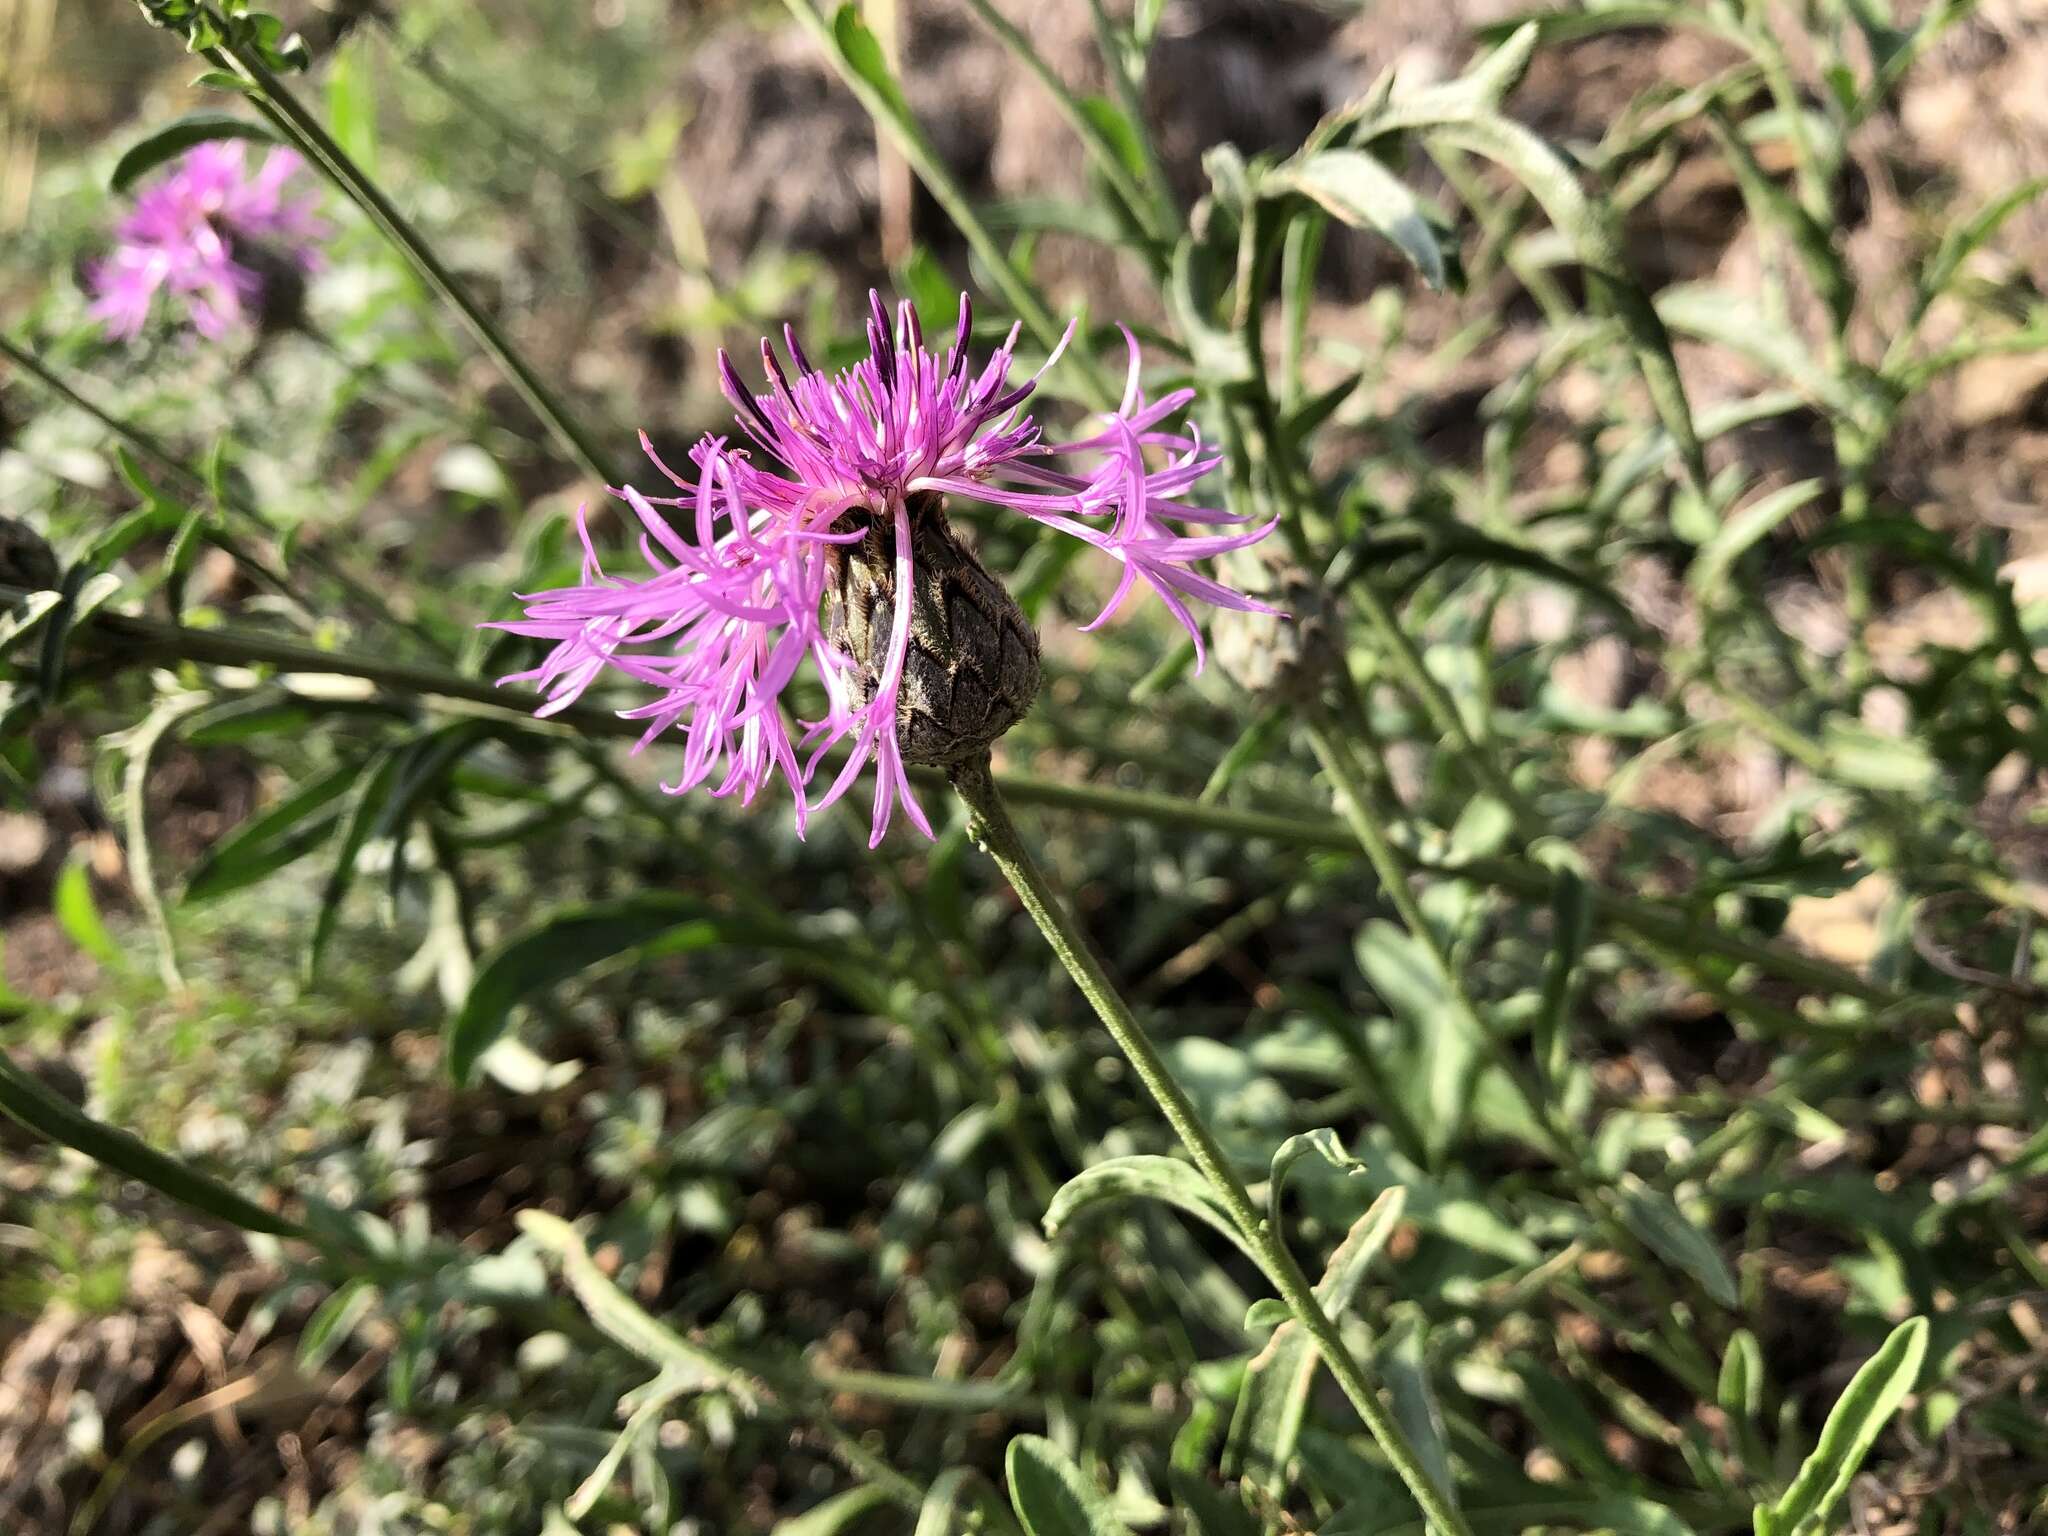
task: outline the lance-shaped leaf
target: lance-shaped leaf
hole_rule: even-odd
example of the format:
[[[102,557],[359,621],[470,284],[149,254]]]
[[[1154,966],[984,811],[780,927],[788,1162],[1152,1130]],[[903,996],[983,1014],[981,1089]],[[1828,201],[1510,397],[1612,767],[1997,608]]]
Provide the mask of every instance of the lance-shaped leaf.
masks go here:
[[[467,1082],[483,1052],[503,1034],[513,1009],[556,984],[616,956],[658,944],[665,953],[709,948],[720,940],[723,930],[700,901],[675,893],[645,892],[633,896],[561,909],[503,943],[483,958],[461,1009],[451,1018],[443,1035],[447,1068],[454,1081]]]
[[[1127,1527],[1115,1516],[1108,1499],[1058,1446],[1038,1435],[1020,1435],[1009,1443],[1005,1465],[1012,1505],[1030,1536],[1132,1536]]]
[[[762,1394],[762,1385],[749,1374],[686,1339],[627,1297],[598,1267],[572,1225],[558,1217],[535,1209],[520,1212],[516,1220],[522,1232],[559,1266],[568,1285],[595,1326],[631,1353],[661,1368],[664,1375],[695,1390],[715,1387],[725,1390],[751,1412]]]
[[[1268,189],[1296,192],[1319,205],[1349,227],[1374,230],[1393,243],[1435,289],[1445,285],[1446,269],[1442,250],[1414,192],[1368,152],[1341,147],[1322,151],[1275,169],[1262,184]]]
[[[128,1132],[95,1119],[0,1054],[0,1110],[47,1139],[80,1152],[110,1170],[135,1179],[185,1205],[241,1229],[284,1236],[307,1236],[301,1225],[260,1206],[216,1180],[148,1144]]]
[[[1207,1224],[1231,1240],[1254,1264],[1261,1261],[1219,1197],[1194,1166],[1175,1158],[1154,1154],[1136,1154],[1113,1158],[1087,1168],[1059,1188],[1046,1210],[1044,1223],[1048,1236],[1056,1236],[1078,1213],[1101,1204],[1132,1199],[1150,1199],[1165,1202]]]
[[[1264,1350],[1248,1365],[1226,1443],[1224,1466],[1229,1475],[1245,1477],[1278,1499],[1287,1491],[1287,1468],[1293,1459],[1305,1421],[1308,1399],[1320,1353],[1310,1335],[1292,1318],[1282,1321]],[[1405,1192],[1398,1185],[1383,1192],[1340,1242],[1315,1290],[1318,1302],[1334,1320],[1348,1311],[1369,1268],[1399,1223],[1405,1206]]]
[[[1803,1530],[1825,1530],[1828,1516],[1845,1492],[1878,1435],[1912,1390],[1926,1356],[1930,1324],[1922,1316],[1901,1324],[1857,1373],[1825,1421],[1815,1450],[1804,1462],[1794,1482],[1770,1513],[1769,1526],[1781,1536],[1795,1536]]]
[[[262,122],[220,113],[197,113],[182,117],[130,147],[117,162],[109,178],[109,190],[121,193],[143,176],[201,143],[223,140],[240,140],[274,144],[279,142],[275,133]]]

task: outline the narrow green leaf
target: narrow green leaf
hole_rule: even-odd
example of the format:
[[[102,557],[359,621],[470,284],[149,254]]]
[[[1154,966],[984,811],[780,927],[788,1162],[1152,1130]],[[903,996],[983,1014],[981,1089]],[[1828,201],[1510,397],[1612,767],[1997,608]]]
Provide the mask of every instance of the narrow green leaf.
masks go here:
[[[561,909],[502,944],[482,959],[461,1010],[450,1018],[444,1037],[447,1069],[453,1081],[468,1082],[482,1053],[503,1033],[513,1008],[552,986],[603,961],[662,939],[665,948],[691,950],[708,947],[720,940],[721,930],[700,901],[674,893],[644,892],[631,897]]]
[[[998,1109],[984,1103],[967,1107],[941,1131],[916,1169],[903,1181],[881,1225],[880,1265],[886,1280],[893,1284],[900,1278],[913,1253],[923,1247],[922,1238],[943,1207],[946,1187],[991,1131],[1000,1124]]]
[[[44,700],[56,701],[61,691],[70,637],[83,621],[123,589],[121,577],[108,572],[95,572],[89,565],[80,563],[66,573],[60,591],[60,599],[43,623],[37,687]]]
[[[1607,1451],[1600,1422],[1588,1408],[1567,1375],[1560,1374],[1551,1363],[1523,1353],[1510,1356],[1507,1365],[1519,1382],[1524,1413],[1551,1448],[1580,1476],[1595,1486],[1628,1485],[1630,1478]]]
[[[1700,550],[1687,572],[1688,587],[1704,602],[1719,601],[1735,563],[1780,524],[1819,495],[1824,486],[1820,479],[1811,479],[1783,487],[1764,496],[1729,517]]]
[[[610,1487],[626,1457],[638,1452],[664,1415],[670,1403],[692,1389],[696,1383],[689,1377],[666,1370],[622,1401],[637,1399],[627,1420],[602,1457],[564,1503],[563,1511],[571,1520],[583,1520]]]
[[[1107,1499],[1059,1447],[1041,1436],[1021,1435],[1011,1439],[1004,1462],[1012,1505],[1029,1536],[1130,1536],[1128,1529],[1114,1516]]]
[[[1717,1401],[1722,1412],[1734,1423],[1753,1422],[1762,1408],[1764,1369],[1760,1347],[1754,1334],[1745,1328],[1736,1330],[1729,1340],[1717,1384]]]
[[[1441,288],[1447,278],[1442,250],[1411,189],[1369,153],[1356,149],[1329,149],[1276,169],[1265,185],[1301,194],[1350,227],[1377,231],[1399,249],[1432,288]]]
[[[375,1304],[378,1295],[374,1285],[368,1278],[358,1277],[341,1284],[316,1310],[299,1337],[297,1359],[300,1370],[316,1373],[348,1339],[356,1326]]]
[[[1335,1320],[1350,1310],[1367,1271],[1401,1221],[1406,1209],[1406,1189],[1396,1184],[1383,1192],[1354,1224],[1329,1260],[1324,1273],[1315,1288],[1317,1297],[1327,1314]]]
[[[1183,238],[1174,250],[1168,282],[1176,321],[1185,339],[1197,368],[1217,386],[1245,382],[1256,376],[1257,366],[1242,335],[1208,321],[1194,278],[1195,247],[1192,240]]]
[[[184,985],[177,962],[175,942],[156,873],[147,815],[147,785],[155,755],[164,740],[181,722],[212,705],[211,695],[197,692],[172,696],[162,700],[126,740],[123,791],[123,814],[132,887],[157,941],[159,969],[167,988],[176,994]]]
[[[1919,311],[1949,289],[1969,257],[1995,236],[2012,217],[2048,190],[2048,176],[2025,180],[1994,200],[1970,218],[1948,227],[1934,255],[1929,260],[1920,279]]]
[[[109,1170],[134,1179],[191,1208],[245,1230],[284,1236],[307,1236],[301,1225],[261,1207],[223,1184],[151,1146],[126,1131],[94,1119],[0,1054],[0,1110],[41,1136],[82,1153]]]
[[[1293,1315],[1286,1302],[1278,1297],[1265,1297],[1254,1302],[1247,1310],[1244,1320],[1244,1331],[1252,1334],[1268,1332],[1285,1323]]]
[[[1123,111],[1108,99],[1098,96],[1078,97],[1078,108],[1129,176],[1141,182],[1146,173],[1144,151],[1140,132]]]
[[[1629,270],[1606,208],[1588,197],[1571,168],[1548,143],[1522,125],[1489,112],[1428,129],[1430,140],[1496,161],[1522,183],[1569,242],[1587,277],[1588,288],[1596,302],[1619,320],[1628,337],[1657,413],[1679,450],[1693,485],[1704,485],[1706,478],[1700,443],[1663,321]]]
[[[1777,1528],[1793,1536],[1806,1527],[1822,1529],[1879,1434],[1913,1388],[1927,1353],[1929,1324],[1925,1317],[1915,1317],[1900,1325],[1854,1377],[1824,1423],[1816,1448],[1772,1513]]]
[[[1591,930],[1591,899],[1584,880],[1567,868],[1555,873],[1551,903],[1552,943],[1546,963],[1537,1018],[1531,1027],[1534,1052],[1547,1082],[1559,1083],[1569,1063],[1569,1011],[1573,980]]]
[[[1246,1368],[1225,1447],[1223,1466],[1225,1475],[1245,1479],[1275,1500],[1283,1499],[1289,1485],[1288,1469],[1302,1430],[1319,1353],[1312,1337],[1292,1319],[1283,1323],[1266,1346]]]
[[[1168,1473],[1176,1510],[1182,1518],[1186,1536],[1259,1536],[1259,1527],[1241,1501],[1218,1488],[1197,1472],[1178,1466],[1170,1466]]]
[[[339,922],[340,908],[354,882],[358,857],[382,813],[404,756],[397,751],[380,753],[367,772],[360,776],[344,821],[339,849],[323,888],[321,901],[304,962],[304,975],[308,986],[316,982],[324,952]]]
[[[377,174],[377,107],[376,80],[367,49],[359,45],[334,52],[325,66],[329,130],[353,160],[369,174]]]
[[[951,1467],[933,1479],[922,1505],[912,1536],[954,1536],[954,1532],[971,1528],[959,1513],[963,1502],[972,1501],[973,1505],[980,1505],[990,1490],[981,1472],[969,1467]]]
[[[1282,1230],[1281,1207],[1286,1178],[1293,1166],[1304,1156],[1318,1155],[1331,1166],[1348,1173],[1364,1172],[1364,1165],[1347,1150],[1334,1130],[1325,1127],[1290,1136],[1277,1148],[1270,1162],[1268,1192],[1268,1214],[1272,1230],[1276,1235]]]
[[[201,143],[222,140],[243,140],[270,143],[279,142],[272,129],[259,121],[218,113],[194,113],[172,123],[130,147],[118,160],[109,178],[109,191],[121,193],[143,176]]]
[[[1395,1416],[1436,1486],[1456,1505],[1457,1493],[1448,1449],[1443,1418],[1427,1376],[1427,1365],[1423,1350],[1422,1322],[1412,1313],[1397,1324],[1383,1342],[1377,1359]]]
[[[1734,1276],[1710,1238],[1682,1213],[1671,1198],[1631,1175],[1622,1180],[1619,1199],[1621,1216],[1631,1231],[1658,1256],[1693,1277],[1714,1301],[1731,1308],[1739,1302]]]
[[[360,762],[343,762],[311,778],[267,811],[250,820],[211,849],[186,877],[181,899],[186,902],[208,901],[253,883],[311,851],[332,834],[340,818],[325,809],[356,782],[364,770]]]
[[[1524,33],[1545,44],[1577,40],[1617,30],[1673,25],[1683,22],[1683,7],[1665,0],[1660,3],[1623,3],[1601,0],[1584,8],[1535,10],[1514,14],[1476,29],[1478,38],[1488,42],[1501,42]]]
[[[1224,1466],[1228,1474],[1247,1478],[1276,1498],[1284,1497],[1289,1481],[1287,1474],[1305,1424],[1308,1399],[1320,1353],[1311,1336],[1293,1318],[1283,1318],[1268,1344],[1246,1369],[1226,1444]],[[1319,1302],[1332,1318],[1341,1317],[1351,1306],[1365,1273],[1400,1221],[1406,1193],[1396,1185],[1383,1192],[1340,1243],[1315,1291]]]
[[[1479,1067],[1483,1043],[1452,1022],[1458,1015],[1445,980],[1425,946],[1401,927],[1383,919],[1372,919],[1361,928],[1353,946],[1364,976],[1406,1030],[1411,1046],[1401,1084],[1432,1160],[1439,1159],[1461,1134],[1468,1115],[1474,1075]]]
[[[1170,1204],[1221,1232],[1257,1264],[1258,1256],[1236,1225],[1219,1196],[1192,1165],[1175,1158],[1151,1153],[1115,1157],[1085,1169],[1058,1189],[1047,1209],[1043,1222],[1048,1236],[1055,1236],[1082,1211],[1101,1204],[1132,1199],[1151,1199]]]

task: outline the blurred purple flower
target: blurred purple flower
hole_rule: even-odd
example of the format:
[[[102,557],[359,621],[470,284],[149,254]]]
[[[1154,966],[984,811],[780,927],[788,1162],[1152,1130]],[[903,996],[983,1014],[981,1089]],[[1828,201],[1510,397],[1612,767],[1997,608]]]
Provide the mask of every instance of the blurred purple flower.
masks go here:
[[[95,299],[90,311],[114,338],[131,338],[141,331],[159,291],[183,305],[195,330],[215,340],[241,321],[264,294],[258,253],[311,271],[320,263],[315,244],[328,236],[331,228],[315,215],[316,197],[288,197],[286,184],[303,165],[296,152],[274,148],[253,175],[247,169],[244,143],[215,141],[198,144],[138,196],[134,208],[117,227],[114,251],[90,269],[86,279]]]
[[[582,584],[523,597],[525,619],[493,626],[554,644],[541,665],[502,680],[536,682],[548,696],[541,715],[565,709],[609,668],[655,691],[655,698],[621,714],[649,722],[641,747],[676,725],[684,736],[683,773],[664,789],[677,794],[703,784],[748,802],[779,773],[792,786],[800,835],[810,815],[837,800],[871,759],[877,770],[871,842],[881,841],[896,803],[928,838],[932,829],[910,788],[898,741],[898,703],[909,639],[914,550],[911,498],[928,492],[1003,507],[1088,542],[1124,567],[1109,602],[1087,628],[1105,623],[1138,581],[1153,589],[1202,650],[1188,598],[1239,610],[1274,611],[1192,569],[1192,562],[1259,542],[1272,527],[1190,535],[1182,527],[1241,523],[1239,516],[1178,499],[1219,465],[1221,454],[1165,423],[1193,400],[1191,388],[1145,399],[1137,344],[1126,330],[1130,368],[1123,401],[1092,436],[1052,446],[1022,409],[1038,380],[1009,385],[1017,327],[977,374],[969,366],[970,303],[963,294],[955,340],[943,357],[926,350],[914,308],[901,304],[893,329],[879,296],[871,295],[870,357],[836,376],[815,369],[788,327],[783,330],[794,379],[763,340],[767,394],[754,395],[721,352],[721,382],[747,438],[780,468],[769,468],[723,438],[706,437],[692,449],[693,479],[673,473],[641,438],[652,462],[684,495],[652,498],[629,486],[615,490],[642,523],[641,554],[653,575],[621,578],[601,569],[579,510],[584,557]],[[895,559],[894,626],[871,693],[821,616],[840,546],[860,542],[876,520],[887,520]],[[793,730],[779,701],[806,658],[813,662],[828,699],[826,717]],[[813,799],[807,788],[825,750],[851,737],[852,751],[827,790]]]

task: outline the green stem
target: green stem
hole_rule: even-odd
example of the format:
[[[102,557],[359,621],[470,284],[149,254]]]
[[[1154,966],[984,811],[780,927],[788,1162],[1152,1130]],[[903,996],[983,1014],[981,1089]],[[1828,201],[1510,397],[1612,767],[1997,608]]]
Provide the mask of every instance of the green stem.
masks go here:
[[[1058,111],[1082,143],[1139,226],[1154,240],[1171,241],[1175,224],[1132,173],[1106,135],[1078,98],[1021,31],[988,0],[968,0],[969,7],[1009,50],[1028,68],[1048,93]]]
[[[188,494],[203,497],[212,495],[206,477],[175,456],[153,436],[129,424],[96,404],[22,345],[0,333],[0,354],[78,411],[92,418],[158,471],[177,481]],[[301,556],[341,586],[348,596],[380,620],[421,634],[420,626],[395,616],[383,596],[317,549],[307,549]],[[240,565],[276,592],[296,602],[301,601],[288,578],[230,535],[215,533],[211,538]],[[279,532],[256,507],[231,495],[224,498],[222,511],[236,515],[269,538]]]
[[[971,812],[982,845],[998,865],[1053,950],[1142,1081],[1199,1170],[1212,1187],[1293,1314],[1312,1339],[1350,1401],[1427,1518],[1444,1536],[1472,1536],[1449,1491],[1440,1487],[1380,1397],[1375,1383],[1350,1351],[1287,1245],[1260,1213],[1217,1140],[1112,981],[1103,964],[1018,833],[984,757],[952,771],[953,785]]]
[[[533,721],[522,705],[486,680],[427,665],[392,662],[233,628],[209,629],[98,609],[80,621],[80,630],[120,641],[120,664],[125,668],[143,661],[178,661],[356,678],[405,694],[452,701],[515,717],[529,729],[607,738],[638,738],[641,725],[600,708],[579,705],[545,721]],[[1277,815],[1200,802],[1183,796],[1058,780],[1009,771],[998,779],[1006,795],[1019,803],[1243,839],[1264,839],[1299,850],[1359,856],[1356,835],[1338,820]],[[1912,1003],[1840,966],[1709,924],[1653,901],[1594,886],[1587,894],[1600,921],[1671,947],[1675,952],[1714,955],[1763,970],[1804,988],[1891,1008]],[[1532,863],[1487,857],[1435,865],[1411,860],[1413,868],[1475,881],[1536,900],[1548,900],[1554,877]],[[922,787],[937,788],[945,781],[937,770],[912,769],[912,779]],[[0,585],[0,606],[20,601],[28,592]]]
[[[1089,0],[1092,20],[1098,44],[1117,104],[1129,123],[1137,139],[1146,182],[1157,205],[1159,217],[1168,230],[1179,224],[1179,210],[1145,121],[1143,106],[1113,25],[1101,0]]]
[[[251,100],[272,125],[356,203],[432,289],[455,309],[474,339],[490,355],[571,460],[589,477],[609,485],[605,456],[587,430],[578,423],[487,312],[439,258],[431,246],[340,145],[253,52],[230,42],[204,52],[210,63],[241,76],[252,87]]]
[[[1426,919],[1402,863],[1380,821],[1362,772],[1348,747],[1325,719],[1312,719],[1306,728],[1311,746],[1337,790],[1338,803],[1379,878],[1382,890],[1433,967],[1458,1023],[1520,1099],[1568,1184],[1592,1213],[1610,1242],[1634,1263],[1668,1324],[1676,1301],[1655,1258],[1638,1241],[1622,1219],[1610,1188],[1594,1169],[1590,1150],[1579,1130],[1558,1112],[1554,1099],[1529,1083],[1474,1005],[1448,954]],[[1698,1385],[1698,1360],[1693,1374],[1680,1374],[1691,1385]]]

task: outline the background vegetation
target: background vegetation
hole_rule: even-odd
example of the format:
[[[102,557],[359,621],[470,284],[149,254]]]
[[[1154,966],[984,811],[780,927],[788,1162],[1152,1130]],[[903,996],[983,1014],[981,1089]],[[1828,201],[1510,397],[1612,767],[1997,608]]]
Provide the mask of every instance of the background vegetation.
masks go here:
[[[2021,1],[1589,4],[1525,17],[1506,5],[1145,0],[1133,7],[871,0],[858,13],[646,0],[300,6],[273,35],[231,5],[210,37],[184,1],[0,4],[0,597],[0,921],[0,1530],[28,1532],[1195,1532],[1420,1530],[1418,1510],[1250,1262],[1197,1208],[1172,1139],[940,789],[936,844],[835,812],[799,842],[783,807],[661,796],[667,747],[626,756],[601,709],[545,725],[489,686],[519,652],[476,626],[576,568],[568,515],[635,462],[634,428],[673,450],[726,420],[710,358],[782,321],[847,338],[870,281],[916,300],[938,331],[967,285],[994,329],[1080,311],[1083,344],[1047,381],[1054,420],[1100,406],[1129,322],[1231,456],[1220,495],[1283,526],[1291,627],[1220,629],[1208,670],[1151,614],[1080,636],[1104,583],[1011,520],[970,527],[1045,633],[1048,687],[998,757],[1019,820],[1282,1236],[1325,1291],[1398,1421],[1475,1530],[2008,1532],[2048,1525],[2048,1106],[2043,534],[2048,20]],[[298,323],[210,346],[167,330],[115,345],[88,323],[79,278],[123,209],[122,158],[194,110],[332,137],[334,239]]]

